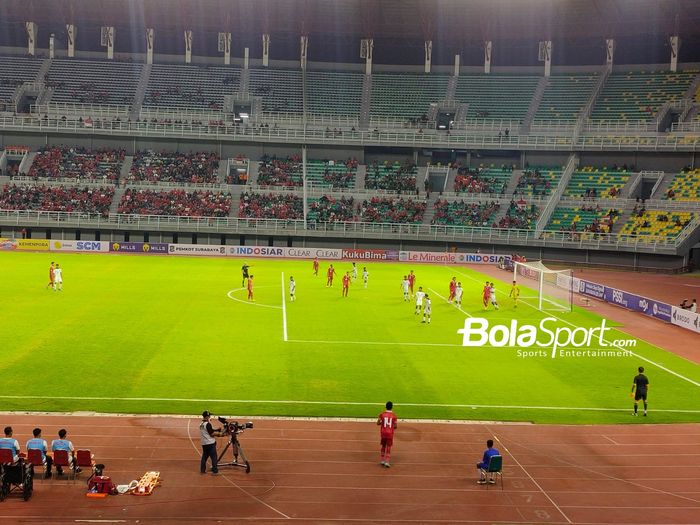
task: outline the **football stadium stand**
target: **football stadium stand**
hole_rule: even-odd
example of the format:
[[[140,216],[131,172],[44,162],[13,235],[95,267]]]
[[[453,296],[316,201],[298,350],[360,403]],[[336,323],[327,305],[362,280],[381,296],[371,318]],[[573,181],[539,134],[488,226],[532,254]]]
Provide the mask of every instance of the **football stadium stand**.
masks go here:
[[[342,197],[338,199],[331,196],[323,196],[318,199],[309,199],[309,209],[307,217],[307,221],[316,222],[352,221],[357,219],[355,208],[355,202],[353,197]]]
[[[442,199],[435,202],[435,214],[431,223],[441,225],[452,225],[478,227],[490,227],[496,214],[498,213],[500,206],[498,202],[484,203],[471,203],[460,200],[450,201]]]
[[[412,164],[403,164],[397,161],[392,163],[388,161],[381,163],[375,161],[370,165],[367,166],[365,185],[366,189],[379,189],[395,191],[416,191],[416,186],[417,165]]]
[[[57,146],[55,147],[42,147],[37,153],[28,173],[29,177],[42,178],[68,178],[94,180],[100,180],[114,182],[118,180],[122,163],[125,157],[125,149],[118,149],[90,150],[80,146]]]
[[[445,99],[447,94],[447,88],[450,77],[446,75],[400,74],[377,73],[372,75],[371,116],[390,116],[412,118],[418,118],[428,113],[430,103],[437,102]]]
[[[612,233],[614,224],[620,214],[619,210],[613,209],[601,209],[600,206],[577,207],[579,208],[557,207],[553,212],[547,229],[554,231],[567,231],[576,232],[587,231],[599,233]]]
[[[107,215],[114,195],[114,186],[100,187],[79,187],[36,185],[6,185],[0,194],[0,209],[21,210],[37,210],[59,212],[76,212]]]
[[[582,74],[578,75],[553,75],[549,79],[538,108],[534,118],[544,120],[576,120],[587,102],[598,79],[597,74]]]
[[[278,186],[299,187],[303,186],[303,167],[301,159],[297,154],[283,159],[279,159],[272,157],[264,156],[259,163],[257,181],[260,186]]]
[[[401,223],[418,224],[422,222],[423,217],[426,207],[426,202],[411,199],[378,197],[373,197],[362,202],[360,208],[360,214],[363,222],[385,223]]]
[[[506,168],[488,168],[481,166],[479,168],[459,167],[458,172],[455,178],[454,191],[458,193],[480,193],[505,194],[507,185],[512,175],[512,169]]]
[[[306,75],[306,80],[308,99],[308,112],[315,115],[344,115],[359,116],[361,107],[362,95],[363,75],[357,73],[308,71]]]
[[[250,218],[273,219],[292,220],[303,219],[304,213],[304,206],[302,197],[296,195],[282,194],[264,194],[249,192],[244,192],[241,196],[238,213],[238,218]]]
[[[129,176],[130,181],[166,182],[185,183],[212,183],[216,181],[219,159],[218,154],[207,152],[190,153],[168,152],[157,152],[149,150],[137,152],[134,157]]]
[[[670,237],[676,237],[690,222],[696,215],[691,212],[682,212],[658,210],[640,210],[635,214],[622,226],[621,233],[643,236],[650,240],[663,240]]]
[[[533,75],[515,75],[493,74],[491,75],[467,75],[459,77],[455,95],[456,100],[469,105],[467,118],[487,118],[516,120],[520,121],[525,118],[540,77]]]
[[[354,188],[358,162],[354,159],[350,159],[343,161],[307,160],[307,180],[313,186],[343,188]]]
[[[654,118],[659,108],[666,102],[673,102],[681,100],[698,72],[689,70],[676,72],[662,71],[643,71],[623,73],[614,73],[609,76],[591,114],[591,120],[629,121],[634,120],[650,120]]]
[[[277,113],[302,113],[304,103],[303,99],[302,78],[301,70],[268,69],[250,69],[250,95],[262,97],[262,111]]]
[[[96,104],[125,105],[132,104],[141,72],[142,64],[108,61],[98,61],[53,59],[45,81],[47,86],[53,89],[52,102]]]
[[[565,192],[567,196],[615,198],[619,196],[619,192],[627,182],[631,174],[627,171],[616,169],[589,167],[584,167],[574,171]]]
[[[678,201],[700,201],[700,169],[696,168],[694,169],[686,168],[680,173],[675,175],[666,193],[666,198]]]
[[[5,103],[9,102],[17,86],[25,82],[31,82],[36,80],[43,61],[38,59],[22,57],[12,57],[6,56],[0,58],[0,107]]]
[[[231,194],[226,192],[173,190],[169,191],[162,191],[147,189],[138,189],[128,188],[123,195],[119,203],[118,212],[125,214],[154,215],[203,217],[225,217],[229,215],[231,204]]]
[[[218,67],[154,64],[151,70],[148,86],[144,100],[143,107],[162,107],[192,109],[222,110],[224,102],[224,96],[237,94],[239,89],[240,75],[240,69],[231,67]]]
[[[527,204],[525,200],[511,201],[505,214],[494,227],[505,229],[533,229],[540,211],[535,204]]]
[[[518,195],[533,196],[550,195],[553,188],[557,186],[562,174],[562,168],[532,167],[525,170],[519,179],[515,191]]]

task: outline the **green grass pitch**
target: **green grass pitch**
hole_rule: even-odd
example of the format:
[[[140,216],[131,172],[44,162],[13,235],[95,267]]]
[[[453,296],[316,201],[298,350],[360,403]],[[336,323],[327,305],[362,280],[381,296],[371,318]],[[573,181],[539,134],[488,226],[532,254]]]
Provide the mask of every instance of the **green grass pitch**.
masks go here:
[[[5,410],[197,414],[205,408],[219,414],[372,417],[391,398],[400,417],[586,423],[699,421],[700,409],[700,366],[639,340],[634,357],[517,358],[516,348],[463,348],[457,330],[463,326],[465,314],[445,302],[448,281],[454,274],[464,286],[463,311],[506,325],[513,318],[535,324],[546,315],[523,303],[516,311],[507,293],[508,273],[497,284],[501,311],[482,311],[479,292],[487,277],[469,268],[388,263],[358,262],[359,272],[366,264],[370,273],[368,289],[354,281],[348,298],[342,298],[339,276],[331,289],[325,286],[326,261],[322,261],[318,278],[312,275],[311,261],[249,260],[255,280],[255,303],[249,303],[241,286],[241,259],[9,252],[0,254],[0,301],[4,323],[0,359],[0,399]],[[403,303],[400,281],[411,267],[417,275],[417,281],[433,298],[433,320],[429,326],[413,314],[413,303]],[[630,387],[638,365],[645,365],[650,381],[650,418],[631,418]],[[556,313],[556,325],[599,326],[600,317],[577,308],[571,313]],[[64,269],[64,292],[45,290],[49,261],[56,259]],[[282,274],[297,281],[297,300],[282,307]],[[350,269],[350,262],[334,261],[339,274]],[[285,313],[288,341],[282,340]],[[610,337],[628,338],[616,331]]]

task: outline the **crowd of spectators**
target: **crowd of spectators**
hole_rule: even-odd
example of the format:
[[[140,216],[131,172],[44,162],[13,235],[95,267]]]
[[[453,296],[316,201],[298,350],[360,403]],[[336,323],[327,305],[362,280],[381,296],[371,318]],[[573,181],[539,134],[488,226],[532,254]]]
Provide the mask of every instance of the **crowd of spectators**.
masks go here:
[[[426,207],[425,202],[401,198],[394,198],[375,197],[363,201],[360,208],[360,213],[362,220],[366,222],[385,223],[421,223]]]
[[[129,176],[130,181],[168,182],[185,183],[216,183],[219,164],[219,157],[217,153],[207,152],[183,153],[166,151],[158,152],[149,150],[136,152]]]
[[[114,193],[114,187],[81,187],[30,185],[6,185],[0,194],[0,208],[16,210],[36,210],[60,212],[74,212],[100,214],[104,216],[108,214]]]
[[[278,159],[275,157],[263,156],[259,165],[257,181],[259,185],[268,186],[291,186],[295,187],[303,185],[303,167],[301,159],[297,154],[283,159]]]
[[[56,146],[52,147],[43,147],[37,152],[28,174],[30,177],[43,178],[71,178],[95,180],[101,180],[105,182],[116,182],[119,178],[120,170],[126,154],[125,149],[105,149],[91,150],[78,146]]]
[[[284,194],[277,194],[273,193],[267,194],[244,192],[241,197],[238,214],[238,218],[255,218],[270,219],[295,220],[304,218],[304,209],[303,200],[300,196]]]
[[[431,224],[446,225],[454,225],[478,227],[487,227],[491,225],[491,220],[495,213],[499,210],[500,206],[499,202],[475,203],[468,203],[463,201],[455,201],[439,200],[435,202],[435,214]]]
[[[379,163],[375,160],[367,167],[365,185],[366,189],[379,189],[404,192],[405,191],[416,192],[416,177],[417,169],[415,164],[409,163],[402,164],[398,162],[385,161],[384,163]]]
[[[480,167],[475,169],[467,167],[459,167],[458,172],[455,178],[455,182],[454,191],[458,193],[476,193],[505,194],[507,182],[500,183],[495,177],[489,177],[484,174],[484,169]]]
[[[578,221],[572,221],[570,225],[561,227],[559,231],[566,232],[577,233],[581,232],[602,233],[612,233],[613,227],[620,214],[619,210],[614,209],[610,209],[602,215],[600,205],[594,206],[583,206],[579,209],[584,212],[596,213],[601,217],[596,217],[588,224],[583,225],[582,230]]]
[[[339,199],[329,196],[324,195],[319,199],[311,203],[309,207],[309,215],[314,217],[317,222],[353,221],[356,217],[353,197],[342,197]]]
[[[129,188],[123,195],[118,207],[118,212],[124,214],[203,217],[225,217],[229,215],[231,204],[231,194],[227,192],[199,191],[187,191],[179,189],[168,191],[161,191],[145,189],[133,189]]]
[[[349,188],[354,186],[355,174],[359,162],[353,158],[348,158],[343,164],[337,163],[333,165],[326,165],[323,175],[324,182],[336,188]]]
[[[532,195],[549,195],[551,188],[551,183],[549,179],[542,175],[538,168],[530,169],[524,171],[517,184],[516,193],[523,193],[526,187],[531,187]]]
[[[528,206],[524,200],[515,201],[511,200],[505,215],[493,226],[497,228],[508,229],[532,229],[539,213],[538,207],[533,204]]]

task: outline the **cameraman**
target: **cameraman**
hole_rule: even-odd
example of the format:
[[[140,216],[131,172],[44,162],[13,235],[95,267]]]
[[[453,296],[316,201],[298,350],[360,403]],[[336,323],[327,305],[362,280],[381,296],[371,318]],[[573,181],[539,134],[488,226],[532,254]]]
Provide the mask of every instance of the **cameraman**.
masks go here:
[[[211,458],[212,468],[211,470],[214,475],[218,474],[218,467],[217,463],[218,459],[216,447],[216,441],[215,437],[222,436],[221,429],[214,429],[210,423],[211,413],[205,410],[202,414],[202,420],[199,427],[202,449],[202,453],[200,465],[200,474],[206,474],[206,468],[207,458]]]

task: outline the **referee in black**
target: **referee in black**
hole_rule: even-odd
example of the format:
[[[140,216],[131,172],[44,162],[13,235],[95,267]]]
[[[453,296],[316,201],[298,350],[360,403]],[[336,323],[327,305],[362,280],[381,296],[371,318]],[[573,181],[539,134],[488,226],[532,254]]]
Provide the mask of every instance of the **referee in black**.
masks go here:
[[[250,264],[249,266],[247,262],[244,262],[244,263],[241,270],[242,272],[242,286],[245,286],[246,282],[246,281],[249,277],[249,272]]]
[[[638,404],[640,399],[643,400],[644,406],[644,416],[647,417],[647,393],[649,385],[649,380],[644,374],[644,367],[638,367],[638,375],[634,377],[630,396],[634,395],[634,416],[638,416]]]

